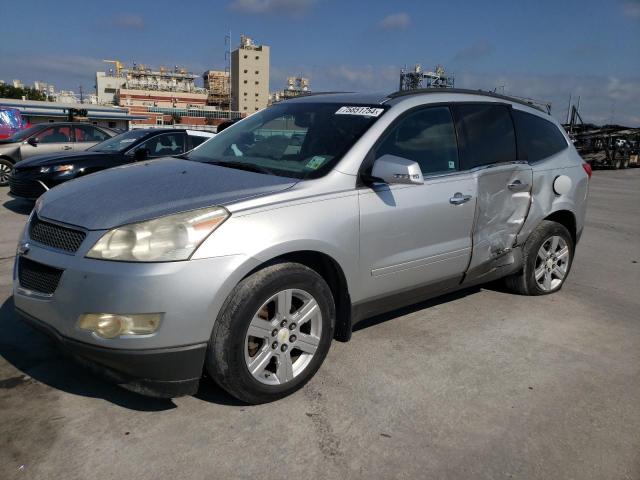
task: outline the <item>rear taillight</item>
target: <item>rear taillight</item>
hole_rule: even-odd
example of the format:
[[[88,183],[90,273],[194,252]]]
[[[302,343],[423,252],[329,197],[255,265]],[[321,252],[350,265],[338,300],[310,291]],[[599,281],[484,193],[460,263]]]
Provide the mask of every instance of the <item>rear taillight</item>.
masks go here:
[[[589,179],[591,179],[592,175],[592,168],[590,164],[585,162],[582,164],[583,168],[587,174]]]

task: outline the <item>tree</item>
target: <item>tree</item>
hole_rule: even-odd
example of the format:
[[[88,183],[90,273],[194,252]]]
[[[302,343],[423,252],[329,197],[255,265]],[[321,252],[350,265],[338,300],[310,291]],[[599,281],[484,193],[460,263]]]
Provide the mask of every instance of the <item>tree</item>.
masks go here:
[[[22,99],[24,97],[29,100],[37,100],[46,101],[47,99],[45,94],[33,88],[26,87],[24,88],[17,88],[10,85],[0,84],[0,98]]]

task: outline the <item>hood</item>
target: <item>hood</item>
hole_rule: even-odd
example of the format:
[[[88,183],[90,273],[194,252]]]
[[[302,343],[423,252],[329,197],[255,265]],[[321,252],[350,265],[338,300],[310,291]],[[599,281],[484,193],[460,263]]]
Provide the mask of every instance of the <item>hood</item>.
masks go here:
[[[114,168],[64,183],[45,193],[39,202],[38,216],[92,230],[109,229],[125,224],[147,220],[170,214],[217,205],[224,206],[243,199],[277,192],[293,186],[297,180],[289,178],[262,174],[192,161],[169,158]]]
[[[60,164],[65,163],[76,162],[88,159],[104,157],[106,158],[114,156],[113,154],[109,153],[93,151],[82,151],[80,152],[72,152],[42,155],[37,155],[33,157],[20,161],[15,164],[15,168],[20,169]]]

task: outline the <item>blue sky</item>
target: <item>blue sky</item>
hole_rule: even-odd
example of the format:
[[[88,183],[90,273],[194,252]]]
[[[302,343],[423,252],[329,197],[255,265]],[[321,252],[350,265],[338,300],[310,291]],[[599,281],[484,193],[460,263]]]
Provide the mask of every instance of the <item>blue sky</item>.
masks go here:
[[[61,88],[77,90],[81,83],[86,91],[93,89],[95,70],[104,70],[103,58],[155,65],[182,65],[199,74],[207,68],[224,67],[224,36],[230,29],[235,47],[242,32],[271,47],[271,90],[282,89],[286,76],[301,73],[310,78],[312,90],[390,91],[397,88],[399,67],[420,63],[429,68],[441,63],[456,76],[456,87],[492,89],[504,85],[505,92],[552,102],[554,115],[565,117],[569,94],[580,95],[584,120],[598,123],[611,121],[640,126],[640,0],[528,1],[393,1],[327,0],[91,1],[0,0],[0,15],[3,39],[0,43],[0,79],[7,81],[18,78],[29,84],[37,79],[50,82]]]

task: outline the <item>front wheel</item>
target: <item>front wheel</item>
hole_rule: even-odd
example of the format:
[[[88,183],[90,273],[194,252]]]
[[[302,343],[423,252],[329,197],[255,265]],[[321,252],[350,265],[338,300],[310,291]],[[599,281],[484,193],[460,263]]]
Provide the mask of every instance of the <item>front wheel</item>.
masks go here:
[[[507,286],[514,292],[525,295],[541,295],[550,294],[560,290],[568,275],[571,267],[574,251],[574,242],[568,230],[561,224],[551,221],[545,220],[533,231],[523,246],[523,268],[520,272],[510,276],[505,279]]]
[[[13,168],[13,164],[8,160],[0,157],[0,186],[6,186],[9,182],[9,178]]]
[[[223,388],[235,397],[247,403],[256,404],[268,402],[287,396],[303,386],[317,371],[325,358],[331,343],[335,322],[335,307],[330,288],[321,276],[307,267],[294,263],[282,263],[267,267],[251,275],[238,284],[225,303],[214,326],[206,362],[207,373]]]

